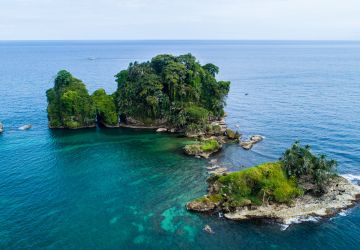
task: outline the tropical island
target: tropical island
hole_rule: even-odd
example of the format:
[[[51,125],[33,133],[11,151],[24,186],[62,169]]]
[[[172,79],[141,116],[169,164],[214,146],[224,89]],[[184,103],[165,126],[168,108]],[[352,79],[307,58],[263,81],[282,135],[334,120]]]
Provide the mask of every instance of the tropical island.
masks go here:
[[[227,140],[239,140],[240,134],[227,128],[223,118],[225,114],[224,110],[225,100],[230,88],[230,81],[217,81],[215,77],[219,73],[219,68],[211,63],[202,65],[190,54],[179,56],[159,55],[146,62],[141,63],[135,62],[130,64],[128,69],[116,73],[117,91],[109,96],[104,89],[96,90],[91,96],[88,92],[84,83],[64,70],[59,71],[54,82],[54,87],[46,92],[48,103],[48,119],[50,128],[61,128],[74,129],[95,127],[97,124],[104,127],[150,128],[165,131],[182,133],[189,137],[198,138],[197,142],[188,146],[184,149],[187,154],[207,157],[212,153],[218,151]]]
[[[259,135],[250,136],[249,140],[241,140],[241,134],[228,128],[224,120],[225,114],[224,110],[225,100],[230,88],[230,82],[215,80],[220,68],[212,64],[201,65],[190,53],[182,56],[159,55],[146,62],[141,63],[135,62],[130,64],[127,69],[116,74],[117,90],[111,95],[107,94],[104,89],[98,89],[91,96],[84,83],[64,70],[58,72],[53,87],[46,92],[48,103],[49,128],[73,129],[99,127],[114,128],[121,127],[154,129],[158,132],[180,133],[195,140],[184,147],[184,152],[189,155],[206,158],[221,149],[223,144],[230,142],[239,142],[240,146],[247,150],[264,138]],[[209,187],[208,194],[189,202],[186,206],[190,211],[213,213],[222,213],[226,218],[237,220],[253,218],[273,219],[286,223],[298,217],[302,218],[313,215],[328,216],[352,205],[360,199],[360,187],[353,185],[343,178],[336,174],[336,161],[312,154],[308,146],[303,147],[297,142],[290,149],[286,150],[279,161],[267,163],[233,173],[227,173],[225,168],[220,168],[221,171],[214,171],[208,180]]]
[[[208,121],[223,118],[224,112],[225,98],[229,91],[230,81],[217,81],[215,77],[219,71],[218,67],[212,64],[201,65],[190,53],[182,56],[159,55],[146,62],[141,63],[135,62],[130,64],[128,69],[120,71],[115,77],[118,86],[116,92],[108,96],[103,89],[95,91],[93,95],[89,95],[85,85],[82,81],[74,77],[68,72],[64,70],[60,71],[55,78],[54,87],[47,91],[49,128],[66,128],[73,129],[93,127],[97,123],[112,127],[120,125],[149,128],[167,127],[181,131],[194,132],[205,131]]]
[[[353,205],[360,200],[360,187],[352,184],[336,173],[336,161],[327,159],[324,155],[317,156],[311,153],[309,146],[302,147],[297,141],[291,148],[285,151],[279,161],[266,163],[236,172],[212,175],[208,179],[208,194],[189,202],[186,206],[188,210],[199,212],[214,213],[223,213],[226,218],[234,220],[255,219],[269,219],[288,224],[297,219],[305,219],[311,216],[330,216]]]

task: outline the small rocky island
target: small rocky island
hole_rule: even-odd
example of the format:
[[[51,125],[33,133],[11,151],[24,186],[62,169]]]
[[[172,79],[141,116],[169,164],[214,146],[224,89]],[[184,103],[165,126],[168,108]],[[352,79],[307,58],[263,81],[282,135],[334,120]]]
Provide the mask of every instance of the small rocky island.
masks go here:
[[[194,142],[184,147],[184,152],[189,155],[193,155],[197,157],[208,157],[222,148],[222,144],[231,141],[238,141],[240,137],[239,133],[227,128],[224,120],[225,112],[224,113],[225,100],[230,88],[230,81],[217,81],[215,77],[219,73],[219,68],[211,63],[202,65],[190,54],[180,56],[159,55],[146,62],[141,63],[135,62],[130,64],[128,68],[119,72],[116,76],[117,88],[116,92],[111,95],[107,94],[104,89],[96,90],[91,96],[88,92],[84,83],[64,70],[58,72],[54,82],[54,87],[46,92],[48,103],[48,119],[50,128],[65,128],[69,129],[92,128],[98,125],[109,128],[121,127],[151,129],[156,129],[157,132],[165,132],[180,133],[189,138],[194,138]]]
[[[146,62],[141,63],[135,62],[130,64],[128,68],[119,72],[116,76],[117,90],[109,96],[102,88],[90,95],[84,83],[64,70],[60,71],[55,78],[54,87],[47,91],[49,128],[66,128],[73,129],[94,127],[98,124],[107,127],[117,127],[148,128],[157,129],[162,128],[167,131],[176,132],[181,132],[187,135],[200,134],[210,129],[208,125],[213,121],[220,120],[224,117],[224,111],[225,99],[230,89],[230,81],[217,81],[215,77],[219,70],[217,66],[210,64],[201,65],[192,54],[180,55],[182,56],[159,55]]]
[[[288,224],[297,219],[305,219],[311,216],[330,216],[355,204],[360,198],[360,187],[352,184],[344,178],[336,174],[336,167],[337,163],[333,160],[329,160],[323,155],[319,156],[313,155],[308,146],[303,147],[297,142],[283,154],[280,161],[262,164],[257,166],[236,172],[210,176],[208,180],[208,194],[189,202],[186,206],[188,210],[199,212],[214,213],[223,213],[226,218],[234,220],[255,219],[269,219]]]

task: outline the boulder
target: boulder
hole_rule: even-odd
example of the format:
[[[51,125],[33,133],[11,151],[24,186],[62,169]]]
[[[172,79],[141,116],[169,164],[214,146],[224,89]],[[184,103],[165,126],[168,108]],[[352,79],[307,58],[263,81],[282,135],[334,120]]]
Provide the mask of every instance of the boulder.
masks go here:
[[[241,141],[240,144],[241,147],[246,150],[250,150],[254,144],[254,142],[250,141]]]
[[[250,150],[253,146],[255,144],[263,140],[263,136],[259,135],[254,135],[252,136],[251,136],[249,141],[242,141],[240,142],[240,146],[246,150]]]
[[[259,135],[254,135],[250,137],[250,141],[253,141],[255,143],[259,142],[263,140],[263,136]]]
[[[32,126],[31,124],[26,124],[28,125],[24,125],[20,127],[19,126],[19,130],[27,130],[33,127]]]
[[[159,128],[155,131],[158,132],[167,132],[168,131],[167,128]]]
[[[216,206],[216,203],[211,201],[206,197],[202,198],[204,199],[195,200],[188,203],[186,205],[187,210],[199,212],[208,212],[214,210]]]

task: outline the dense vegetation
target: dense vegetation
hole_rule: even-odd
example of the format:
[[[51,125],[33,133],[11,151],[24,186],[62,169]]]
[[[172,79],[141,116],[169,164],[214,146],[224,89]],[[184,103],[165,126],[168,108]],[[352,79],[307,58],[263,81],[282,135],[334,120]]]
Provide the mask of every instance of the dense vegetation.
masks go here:
[[[96,108],[97,118],[98,122],[99,122],[106,126],[118,126],[119,123],[118,118],[119,116],[117,112],[115,102],[113,96],[107,95],[104,89],[98,89],[93,93],[92,98],[94,102]]]
[[[214,183],[218,188],[217,192],[199,200],[206,202],[206,199],[223,203],[222,205],[231,210],[235,208],[252,204],[255,205],[260,205],[264,203],[273,202],[288,203],[294,198],[302,194],[302,190],[296,186],[296,178],[288,178],[283,170],[283,166],[281,162],[276,162],[272,163],[267,163],[240,171],[231,173],[224,176],[214,176],[209,181]]]
[[[225,98],[229,91],[230,82],[217,81],[215,77],[219,70],[217,66],[211,64],[201,65],[190,53],[176,57],[171,55],[158,55],[150,61],[141,63],[135,62],[130,64],[127,70],[123,70],[116,75],[116,79],[118,86],[117,91],[112,95],[107,95],[103,89],[98,89],[91,97],[88,93],[85,86],[80,80],[75,78],[68,72],[63,70],[58,73],[55,80],[55,86],[47,91],[49,127],[76,128],[94,126],[96,120],[108,126],[118,126],[119,116],[122,121],[136,125],[162,125],[194,132],[205,131],[210,120],[224,116]]]
[[[316,156],[311,153],[309,146],[302,147],[297,141],[292,146],[292,147],[286,150],[281,158],[278,162],[265,163],[260,165],[224,175],[213,175],[208,180],[210,186],[208,195],[194,200],[195,203],[201,203],[205,205],[218,204],[215,206],[221,206],[223,210],[227,210],[232,211],[237,207],[266,204],[270,202],[283,203],[289,203],[296,197],[304,194],[305,191],[317,195],[322,194],[325,190],[326,184],[335,173],[336,165],[336,161],[332,160],[327,160],[325,156]]]
[[[302,179],[306,179],[315,183],[317,187],[316,191],[321,193],[323,192],[330,177],[333,176],[336,170],[337,162],[334,160],[328,160],[325,155],[317,156],[311,153],[309,145],[302,147],[299,142],[295,142],[290,149],[286,150],[280,160],[284,163],[284,169],[288,177],[294,176]]]
[[[200,155],[204,153],[206,154],[210,154],[217,151],[221,148],[221,144],[215,139],[207,139],[209,140],[205,140],[201,141],[186,145],[184,148],[186,154],[191,155]]]
[[[72,129],[84,127],[90,127],[95,126],[95,119],[96,113],[93,101],[88,92],[84,83],[78,79],[72,76],[69,72],[62,70],[56,75],[54,87],[50,89],[46,92],[48,102],[48,106],[47,110],[48,112],[49,126],[52,128],[72,128]]]
[[[122,71],[116,75],[116,80],[118,84],[117,97],[118,108],[122,119],[126,120],[130,118],[144,124],[151,125],[165,123],[173,127],[180,128],[186,128],[190,130],[204,130],[209,119],[216,117],[222,117],[224,113],[225,98],[229,90],[230,82],[218,81],[214,78],[220,69],[212,64],[200,65],[191,54],[176,56],[169,55],[159,55],[155,57],[150,61],[142,63],[133,63],[129,65],[128,69]]]

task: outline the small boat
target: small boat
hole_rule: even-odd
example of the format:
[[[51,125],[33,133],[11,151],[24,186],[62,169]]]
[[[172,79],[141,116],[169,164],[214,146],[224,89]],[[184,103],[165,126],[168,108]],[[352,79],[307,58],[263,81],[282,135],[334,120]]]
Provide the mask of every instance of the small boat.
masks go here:
[[[2,123],[0,121],[0,132],[1,134],[4,130],[4,127]]]
[[[32,126],[31,124],[26,124],[28,125],[24,125],[20,127],[19,126],[19,130],[27,130],[33,127]]]

